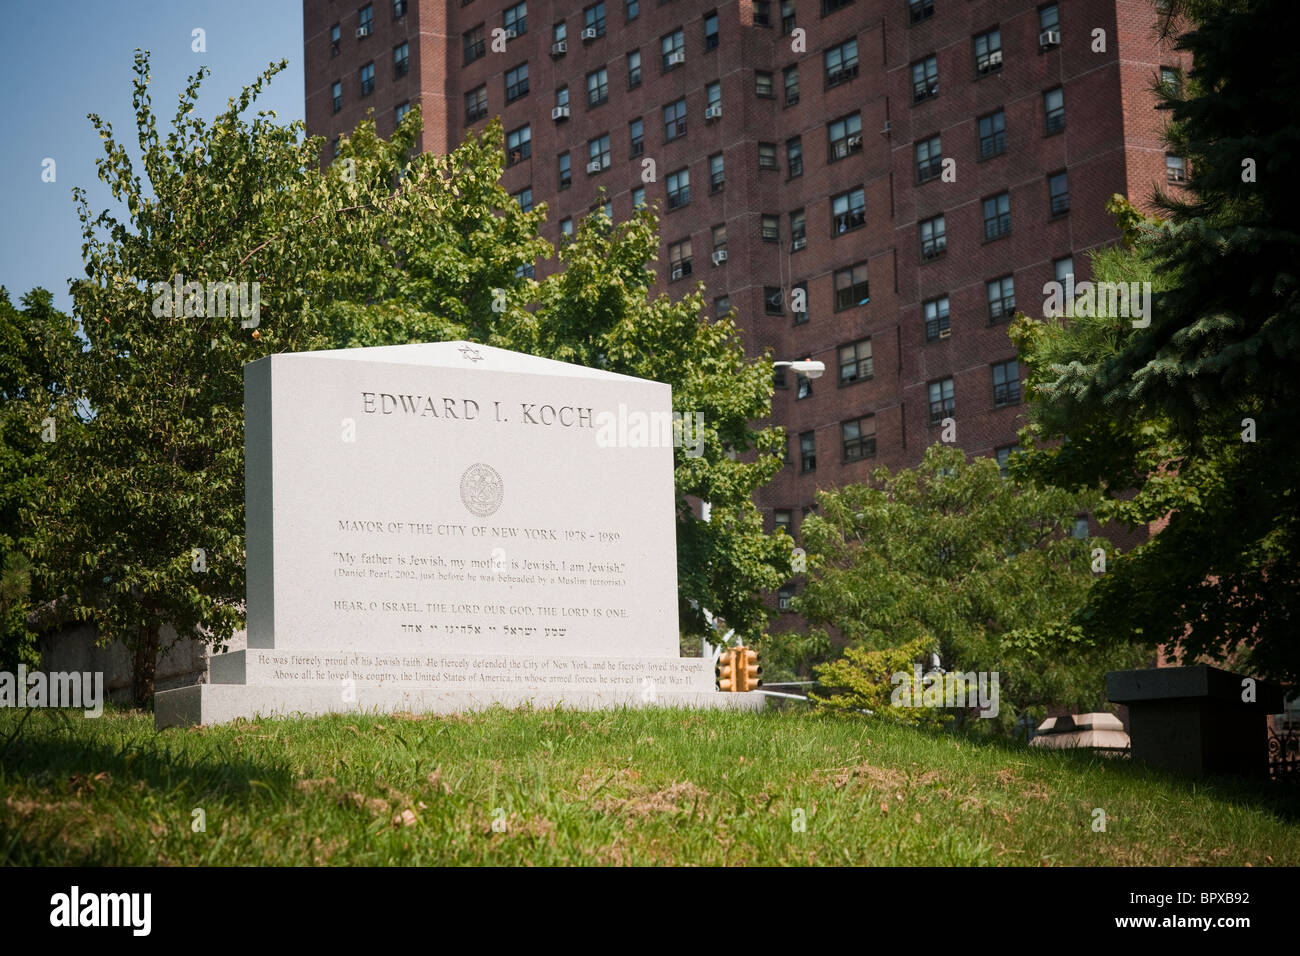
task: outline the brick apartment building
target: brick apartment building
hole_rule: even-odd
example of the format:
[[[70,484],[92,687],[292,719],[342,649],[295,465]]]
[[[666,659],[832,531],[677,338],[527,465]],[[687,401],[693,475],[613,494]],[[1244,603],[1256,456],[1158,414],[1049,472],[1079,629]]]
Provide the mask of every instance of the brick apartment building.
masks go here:
[[[496,115],[507,132],[506,188],[524,204],[547,203],[552,242],[605,199],[616,220],[645,200],[660,205],[662,242],[657,290],[678,296],[702,281],[717,313],[735,309],[750,352],[824,361],[827,374],[813,381],[778,374],[773,418],[787,429],[789,462],[758,498],[770,522],[796,532],[818,489],[864,480],[875,466],[912,466],[953,418],[957,444],[970,455],[1007,455],[1022,423],[1020,374],[1006,326],[1017,306],[1041,313],[1043,284],[1073,272],[1086,279],[1088,251],[1118,240],[1104,203],[1116,192],[1144,205],[1155,186],[1180,177],[1181,161],[1165,154],[1153,87],[1189,64],[1157,41],[1155,4],[1142,0],[713,0],[569,0],[304,0],[307,129],[332,141],[373,111],[380,135],[390,135],[405,109],[418,102],[425,118],[422,149],[444,153]],[[651,159],[655,180],[642,181]]]

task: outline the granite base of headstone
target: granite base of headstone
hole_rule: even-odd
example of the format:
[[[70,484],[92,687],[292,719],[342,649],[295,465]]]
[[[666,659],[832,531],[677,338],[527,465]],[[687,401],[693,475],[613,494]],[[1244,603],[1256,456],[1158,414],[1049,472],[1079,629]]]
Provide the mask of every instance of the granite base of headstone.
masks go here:
[[[209,682],[156,694],[155,726],[221,723],[243,717],[342,712],[455,712],[498,705],[579,708],[674,706],[759,709],[763,695],[716,691],[712,660],[679,656],[673,447],[685,430],[672,420],[670,388],[663,384],[464,342],[274,355],[245,367],[247,649],[212,657]]]
[[[1267,717],[1281,708],[1283,695],[1279,686],[1209,666],[1190,666],[1111,672],[1106,675],[1107,698],[1128,708],[1132,760],[1168,771],[1189,776],[1225,775],[1260,777],[1268,774]]]

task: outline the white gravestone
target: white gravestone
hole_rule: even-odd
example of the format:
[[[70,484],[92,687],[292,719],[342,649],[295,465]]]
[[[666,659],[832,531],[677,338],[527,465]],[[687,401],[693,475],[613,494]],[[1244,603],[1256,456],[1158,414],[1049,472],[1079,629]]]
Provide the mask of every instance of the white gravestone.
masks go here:
[[[711,660],[679,657],[672,430],[637,425],[670,423],[671,389],[663,384],[466,342],[274,355],[245,367],[246,528],[248,648],[211,658],[211,683],[161,692],[155,700],[156,726],[221,722],[243,716],[340,711],[454,711],[493,704],[584,707],[628,705],[760,706],[761,695],[716,692]]]

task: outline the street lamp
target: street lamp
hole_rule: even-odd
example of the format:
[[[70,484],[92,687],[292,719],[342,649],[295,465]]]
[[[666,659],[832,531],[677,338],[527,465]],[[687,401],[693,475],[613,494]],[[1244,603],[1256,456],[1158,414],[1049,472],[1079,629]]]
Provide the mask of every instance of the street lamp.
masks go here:
[[[817,379],[825,372],[825,366],[823,362],[807,359],[795,361],[777,361],[773,363],[773,367],[788,367],[810,379]]]

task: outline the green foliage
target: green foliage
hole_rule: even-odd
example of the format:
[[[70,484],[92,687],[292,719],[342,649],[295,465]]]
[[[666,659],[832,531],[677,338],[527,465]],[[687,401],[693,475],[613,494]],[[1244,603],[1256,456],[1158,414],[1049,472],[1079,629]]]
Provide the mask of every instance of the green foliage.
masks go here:
[[[23,297],[21,310],[12,305],[8,291],[0,286],[0,669],[11,669],[20,661],[35,663],[35,637],[28,624],[28,616],[35,611],[37,602],[49,600],[50,594],[33,585],[34,517],[55,492],[49,477],[48,460],[53,446],[43,436],[56,439],[71,415],[65,392],[70,363],[79,350],[71,319],[54,309],[49,292],[37,288]]]
[[[940,726],[952,716],[943,711],[925,707],[899,707],[890,703],[894,688],[893,675],[903,673],[912,681],[914,663],[927,661],[936,644],[931,638],[923,636],[897,647],[872,650],[851,646],[845,649],[843,656],[818,668],[818,680],[825,687],[833,688],[835,692],[827,696],[811,693],[810,698],[831,712],[851,713],[866,710],[877,716],[886,717],[902,724]]]
[[[1099,514],[1129,523],[1168,522],[1154,539],[1110,567],[1072,622],[1086,639],[1122,636],[1144,643],[1164,643],[1190,657],[1222,661],[1249,650],[1243,665],[1261,676],[1300,680],[1300,645],[1293,630],[1300,608],[1300,293],[1297,175],[1300,108],[1288,87],[1268,78],[1300,74],[1300,54],[1288,38],[1300,22],[1300,7],[1285,0],[1250,3],[1204,2],[1178,5],[1193,27],[1177,41],[1197,64],[1180,90],[1161,90],[1171,115],[1170,150],[1188,157],[1192,180],[1184,196],[1157,196],[1168,220],[1144,222],[1132,250],[1114,250],[1093,260],[1097,280],[1150,279],[1157,289],[1150,328],[1137,329],[1115,316],[1067,323],[1022,321],[1015,327],[1023,360],[1030,368],[1031,425],[1021,444],[1038,450],[1021,461],[1022,474],[1073,488],[1101,488],[1110,499]]]
[[[809,580],[794,606],[815,624],[836,628],[847,647],[870,651],[902,648],[924,641],[949,670],[999,672],[1003,724],[1013,723],[1017,712],[1053,705],[1082,710],[1099,709],[1104,699],[1103,671],[1135,663],[1141,656],[1128,648],[1102,650],[1082,646],[1064,654],[1059,647],[1037,647],[1027,635],[1065,620],[1082,601],[1092,582],[1091,551],[1105,542],[1070,536],[1075,517],[1092,509],[1097,496],[1020,484],[1004,479],[992,458],[967,461],[962,450],[937,444],[927,450],[918,468],[893,473],[878,468],[870,482],[818,493],[818,511],[805,520],[802,537],[809,556]]]

